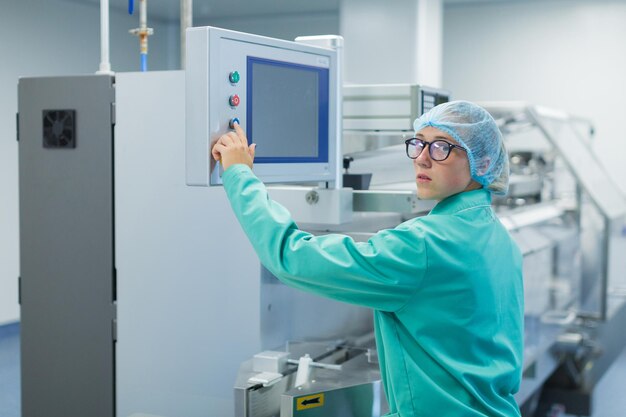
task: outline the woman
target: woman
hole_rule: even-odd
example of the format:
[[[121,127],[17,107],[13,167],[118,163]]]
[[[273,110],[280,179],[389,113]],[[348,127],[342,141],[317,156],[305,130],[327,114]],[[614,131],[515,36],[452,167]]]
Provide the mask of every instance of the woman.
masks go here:
[[[337,234],[318,236],[299,230],[286,209],[269,199],[265,187],[252,173],[255,145],[249,146],[242,128],[222,136],[212,150],[213,157],[220,160],[225,170],[222,179],[233,209],[263,264],[284,283],[305,291],[374,309],[374,324],[382,378],[390,409],[390,416],[520,416],[514,396],[520,385],[523,347],[523,309],[522,257],[518,248],[491,209],[491,193],[504,194],[508,187],[508,156],[495,121],[484,109],[472,103],[457,101],[439,105],[414,122],[415,137],[406,141],[407,156],[413,160],[419,197],[439,202],[429,214],[405,222],[393,229],[378,232],[366,242],[354,242],[350,237]]]

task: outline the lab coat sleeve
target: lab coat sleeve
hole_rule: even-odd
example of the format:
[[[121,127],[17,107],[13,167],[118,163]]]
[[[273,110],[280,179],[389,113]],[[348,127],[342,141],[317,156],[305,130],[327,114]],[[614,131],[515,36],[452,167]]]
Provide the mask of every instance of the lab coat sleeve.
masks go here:
[[[422,231],[415,227],[401,227],[376,233],[368,242],[356,242],[348,236],[336,234],[316,236],[298,229],[287,209],[270,199],[263,183],[244,165],[232,165],[223,174],[223,183],[234,212],[263,265],[284,283],[299,289],[337,300],[385,311],[396,311],[403,307],[418,289],[427,265],[425,245]]]

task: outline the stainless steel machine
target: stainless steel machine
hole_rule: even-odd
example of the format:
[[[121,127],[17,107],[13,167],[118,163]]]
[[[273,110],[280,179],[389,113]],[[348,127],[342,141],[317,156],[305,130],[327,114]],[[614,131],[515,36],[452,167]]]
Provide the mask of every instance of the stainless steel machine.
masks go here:
[[[323,299],[286,287],[261,266],[235,219],[219,181],[219,166],[212,165],[203,151],[190,163],[190,145],[183,132],[189,131],[189,72],[170,71],[86,76],[26,78],[19,80],[19,132],[22,353],[22,410],[24,416],[162,417],[185,416],[379,416],[386,411],[372,330],[370,310]],[[526,322],[524,380],[517,398],[527,416],[556,401],[583,415],[589,410],[593,386],[625,343],[618,328],[626,323],[624,245],[626,203],[589,149],[589,125],[565,114],[526,104],[484,104],[500,124],[511,152],[512,180],[510,197],[494,201],[498,214],[523,250],[525,261]],[[402,136],[412,134],[410,120],[427,108],[421,99],[448,100],[448,92],[417,86],[346,86],[346,102],[362,100],[357,120],[374,120],[393,89],[409,107],[398,129],[384,122],[353,127],[346,114],[344,136],[328,127],[328,160],[315,161],[320,177],[298,177],[298,184],[270,186],[270,196],[290,208],[300,226],[315,233],[341,232],[363,241],[377,231],[429,211],[433,203],[417,200],[410,167],[402,148]],[[249,82],[247,69],[218,70],[218,97],[238,95],[243,107],[248,96],[230,90]],[[290,51],[263,58],[274,61],[261,69],[286,68],[276,62],[314,51],[331,58],[313,62],[333,75],[333,51],[289,44]],[[351,172],[373,174],[367,191],[339,188],[341,157],[352,157]],[[218,101],[216,127],[224,132],[238,107]],[[328,106],[327,126],[341,127],[341,106]],[[273,148],[285,153],[287,173],[298,168],[294,149]],[[281,175],[281,165],[268,154],[265,176]],[[211,141],[195,139],[195,148],[207,150]],[[244,38],[276,46],[275,40]],[[313,147],[305,158],[319,158]],[[324,77],[318,69],[302,73]],[[240,71],[237,84],[230,77],[235,70]],[[341,101],[337,88],[329,97]]]
[[[185,184],[185,75],[182,71],[156,73],[129,73],[110,76],[60,77],[21,79],[19,84],[21,248],[22,370],[23,416],[142,416],[234,415],[233,386],[241,363],[258,352],[279,347],[287,340],[338,339],[361,336],[371,330],[371,313],[364,309],[325,300],[286,287],[263,269],[235,219],[222,187],[192,187]],[[68,111],[73,110],[73,131],[54,126],[54,140],[64,146],[44,147],[44,120],[50,116],[66,124]],[[320,189],[318,204],[323,208],[326,194]]]
[[[241,363],[258,352],[278,348],[288,340],[353,340],[371,331],[372,319],[369,310],[314,297],[284,286],[262,268],[231,211],[221,186],[203,187],[189,184],[207,185],[211,165],[190,160],[185,132],[189,114],[186,110],[188,71],[61,77],[20,78],[19,82],[20,234],[21,253],[20,302],[22,317],[22,410],[24,416],[178,416],[235,415],[233,387]],[[337,177],[337,106],[328,99],[337,99],[337,64],[333,50],[216,30],[231,47],[235,37],[244,46],[224,75],[219,68],[214,76],[228,91],[212,88],[212,94],[226,97],[217,127],[227,129],[233,112],[244,126],[250,119],[247,104],[260,100],[257,107],[266,112],[270,98],[264,90],[281,81],[319,97],[315,119],[302,120],[308,116],[295,102],[276,109],[276,114],[294,117],[318,127],[317,147],[303,147],[309,155],[299,155],[296,147],[285,149],[265,141],[268,177],[296,171],[303,162],[313,176],[297,178],[311,183],[307,188],[274,188],[272,196],[311,210],[295,210],[309,221],[338,223],[351,213],[351,191],[331,188]],[[196,142],[202,159],[209,161],[207,140]],[[254,124],[258,142],[267,126]],[[253,76],[258,90],[247,90]],[[250,69],[245,54],[254,54]],[[285,93],[283,99],[303,98]],[[219,167],[212,173],[219,183]],[[229,76],[237,70],[239,82]],[[239,96],[238,107],[229,99]]]
[[[518,239],[521,245],[539,246],[539,242],[544,239],[547,247],[525,254],[526,328],[526,350],[524,382],[518,396],[526,415],[544,415],[555,404],[559,404],[568,414],[591,415],[593,410],[593,388],[626,344],[626,338],[621,331],[626,319],[626,261],[622,255],[626,250],[626,200],[594,152],[594,127],[590,121],[557,110],[520,103],[483,103],[499,123],[510,152],[512,174],[511,191],[506,199],[496,201],[503,221],[513,233],[533,231],[543,238]],[[546,260],[540,261],[542,251]]]

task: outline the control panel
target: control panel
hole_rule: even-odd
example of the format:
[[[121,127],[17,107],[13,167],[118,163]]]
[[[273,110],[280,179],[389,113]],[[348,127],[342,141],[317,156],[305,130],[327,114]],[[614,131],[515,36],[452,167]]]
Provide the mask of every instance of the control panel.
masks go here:
[[[338,106],[337,56],[335,50],[210,27],[196,27],[187,30],[186,73],[186,172],[188,185],[208,186],[221,184],[222,167],[210,157],[210,149],[220,136],[229,131],[238,123],[246,132],[249,142],[257,144],[254,172],[263,181],[269,183],[310,182],[333,182],[341,172],[338,166],[337,149],[338,128],[341,116]]]

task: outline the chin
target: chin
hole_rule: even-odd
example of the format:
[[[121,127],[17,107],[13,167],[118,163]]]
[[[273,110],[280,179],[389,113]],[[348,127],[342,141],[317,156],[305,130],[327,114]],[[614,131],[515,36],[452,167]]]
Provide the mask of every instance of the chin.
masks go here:
[[[435,199],[435,197],[432,193],[427,190],[420,190],[418,186],[417,193],[417,195],[418,199],[423,200],[431,200]]]

